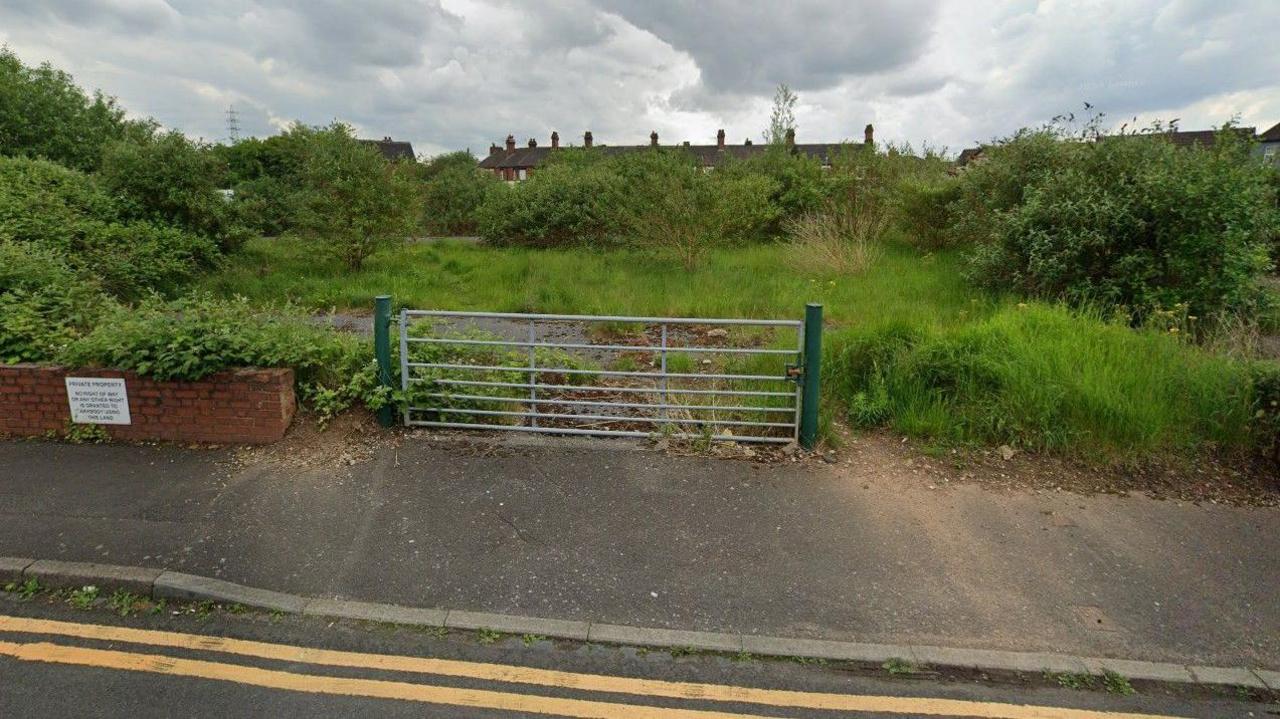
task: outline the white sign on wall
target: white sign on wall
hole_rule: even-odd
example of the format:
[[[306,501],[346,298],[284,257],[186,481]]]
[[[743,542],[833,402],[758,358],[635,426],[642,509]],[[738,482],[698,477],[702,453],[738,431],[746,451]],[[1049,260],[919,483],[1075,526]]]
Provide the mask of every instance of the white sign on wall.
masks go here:
[[[124,378],[84,378],[66,377],[65,381],[72,422],[80,424],[101,424],[124,425],[132,424]]]

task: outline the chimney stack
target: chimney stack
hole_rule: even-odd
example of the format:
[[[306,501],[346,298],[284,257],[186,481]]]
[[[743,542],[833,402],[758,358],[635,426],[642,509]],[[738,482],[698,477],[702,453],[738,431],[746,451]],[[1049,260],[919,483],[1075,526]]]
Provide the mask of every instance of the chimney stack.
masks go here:
[[[588,148],[593,147],[593,139],[591,131],[587,130],[584,134],[584,146]]]
[[[515,141],[514,136],[509,134],[505,141],[506,152],[513,152],[515,149]]]
[[[752,146],[753,144],[752,140],[748,137],[745,141],[745,146]]]
[[[795,130],[792,128],[787,128],[785,135],[785,145],[789,148],[793,148],[795,144]]]
[[[531,137],[528,141],[528,147],[531,148],[535,148],[537,147],[537,143],[536,139],[532,138]]]
[[[717,133],[717,148],[722,149],[725,147],[725,131],[721,128]]]
[[[559,148],[559,141],[560,139],[557,131],[553,131],[551,134],[551,148],[555,149]]]
[[[497,155],[500,150],[499,146],[495,143],[491,143],[489,150],[489,155]]]
[[[867,124],[864,129],[864,138],[865,144],[870,145],[874,145],[874,129],[872,124]]]
[[[650,135],[650,145],[655,147],[658,146],[658,139],[659,137],[657,131],[652,131]]]

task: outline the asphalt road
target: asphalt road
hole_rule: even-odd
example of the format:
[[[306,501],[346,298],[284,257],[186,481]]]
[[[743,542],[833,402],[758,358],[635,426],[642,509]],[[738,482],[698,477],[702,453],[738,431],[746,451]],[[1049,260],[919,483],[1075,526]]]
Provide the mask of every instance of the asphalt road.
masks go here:
[[[1041,677],[893,676],[879,669],[704,655],[675,656],[668,652],[553,642],[531,637],[482,637],[472,633],[439,634],[378,626],[175,606],[122,618],[101,599],[92,609],[71,608],[66,597],[40,595],[23,602],[11,593],[0,595],[0,717],[223,717],[234,716],[311,717],[639,717],[643,719],[727,719],[735,717],[1006,717],[1010,719],[1113,719],[1140,717],[1266,717],[1279,713],[1276,706],[1247,702],[1238,696],[1211,696],[1198,689],[1138,685],[1136,694],[1128,696],[1059,687]]]

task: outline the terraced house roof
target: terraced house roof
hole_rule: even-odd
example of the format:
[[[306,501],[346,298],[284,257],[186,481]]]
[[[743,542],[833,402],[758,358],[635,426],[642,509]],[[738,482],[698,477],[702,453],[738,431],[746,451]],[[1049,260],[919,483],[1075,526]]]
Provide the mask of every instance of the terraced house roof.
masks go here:
[[[595,145],[590,132],[584,134],[582,147],[592,149],[606,155],[622,154],[656,148],[678,149],[692,154],[702,167],[716,167],[730,159],[744,159],[762,154],[768,150],[769,144],[756,144],[749,140],[741,144],[728,145],[724,140],[724,130],[719,130],[716,144],[698,145],[684,143],[677,145],[659,145],[656,131],[650,135],[651,142],[646,145]],[[489,154],[478,163],[481,169],[494,170],[535,168],[546,162],[552,153],[560,149],[558,133],[552,133],[551,146],[538,146],[536,140],[530,139],[525,147],[517,147],[513,135],[506,138],[505,146],[491,145]],[[795,144],[793,131],[788,133],[785,145],[790,151],[816,159],[824,165],[830,165],[840,152],[868,146],[874,142],[872,125],[865,127],[863,143],[826,142]]]

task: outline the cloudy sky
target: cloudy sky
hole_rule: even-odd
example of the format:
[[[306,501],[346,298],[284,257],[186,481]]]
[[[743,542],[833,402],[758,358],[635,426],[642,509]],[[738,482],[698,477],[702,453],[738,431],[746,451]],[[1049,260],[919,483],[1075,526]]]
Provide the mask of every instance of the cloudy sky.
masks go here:
[[[468,147],[479,155],[508,134],[545,143],[554,128],[568,144],[590,128],[598,143],[644,143],[654,129],[664,142],[713,142],[716,128],[726,128],[730,142],[761,138],[775,85],[787,82],[798,94],[799,141],[858,139],[866,122],[875,123],[878,138],[958,149],[1092,104],[1113,121],[1180,118],[1183,129],[1205,128],[1233,118],[1262,129],[1280,121],[1280,9],[1274,0],[981,1],[977,0],[738,0],[360,0],[0,0],[0,39],[28,63],[48,61],[73,73],[80,83],[115,95],[131,111],[212,141],[226,138],[226,108],[235,106],[243,134],[270,135],[294,119],[318,125],[336,118],[352,123],[364,136],[408,139],[424,155]]]

